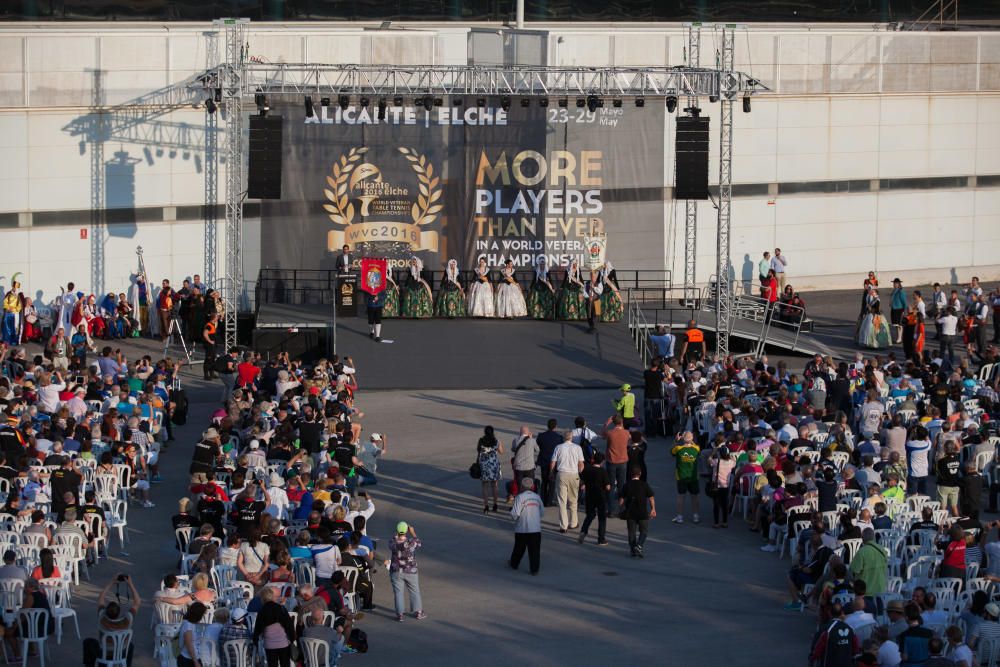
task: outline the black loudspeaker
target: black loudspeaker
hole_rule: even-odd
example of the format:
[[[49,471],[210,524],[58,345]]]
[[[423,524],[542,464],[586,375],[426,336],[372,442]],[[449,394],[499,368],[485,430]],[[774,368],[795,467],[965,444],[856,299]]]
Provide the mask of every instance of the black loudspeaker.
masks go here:
[[[676,137],[675,141],[676,161],[676,180],[673,198],[681,200],[708,200],[709,124],[709,118],[678,116],[676,120]]]
[[[281,199],[282,151],[282,117],[251,115],[249,121],[248,198],[257,199]]]

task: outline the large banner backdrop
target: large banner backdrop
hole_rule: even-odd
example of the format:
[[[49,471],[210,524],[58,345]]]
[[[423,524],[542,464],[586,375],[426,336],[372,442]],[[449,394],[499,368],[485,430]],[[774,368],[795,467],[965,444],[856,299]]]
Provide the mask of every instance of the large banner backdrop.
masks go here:
[[[355,97],[345,111],[334,102],[328,108],[316,104],[314,117],[307,118],[301,101],[275,101],[270,112],[284,117],[283,200],[262,202],[262,267],[288,269],[334,268],[334,258],[347,243],[359,261],[362,255],[388,257],[392,266],[401,266],[416,253],[428,269],[439,270],[453,257],[463,269],[473,267],[481,255],[494,267],[511,258],[518,267],[531,267],[538,255],[546,254],[550,266],[566,265],[574,257],[584,266],[584,236],[607,233],[608,256],[614,259],[616,230],[657,227],[663,210],[639,192],[663,187],[664,108],[661,102],[638,108],[630,100],[615,108],[609,99],[594,112],[577,106],[575,97],[563,108],[554,99],[543,109],[534,98],[527,107],[516,97],[505,111],[497,98],[445,97],[440,106],[387,107],[384,120],[379,120],[375,97],[363,108]]]

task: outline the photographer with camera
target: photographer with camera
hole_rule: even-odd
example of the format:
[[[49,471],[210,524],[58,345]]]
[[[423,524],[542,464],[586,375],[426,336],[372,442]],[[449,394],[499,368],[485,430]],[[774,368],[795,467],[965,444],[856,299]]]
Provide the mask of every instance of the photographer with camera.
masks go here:
[[[135,617],[141,604],[141,599],[129,575],[120,572],[103,589],[98,599],[99,635],[97,639],[88,638],[83,641],[83,662],[86,667],[94,667],[99,658],[110,657],[111,644],[105,641],[105,634],[132,629]],[[131,667],[135,645],[130,643],[126,653],[126,665]],[[108,602],[108,595],[113,593],[114,599]]]

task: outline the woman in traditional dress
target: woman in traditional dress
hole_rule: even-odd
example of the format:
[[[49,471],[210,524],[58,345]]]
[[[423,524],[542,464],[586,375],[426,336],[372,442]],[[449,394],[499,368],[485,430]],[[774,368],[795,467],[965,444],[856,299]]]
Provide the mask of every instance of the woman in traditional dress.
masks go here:
[[[581,320],[587,318],[587,308],[586,299],[583,293],[583,283],[581,279],[578,262],[574,258],[568,268],[561,289],[557,311],[557,319],[570,320]]]
[[[386,272],[386,283],[382,318],[395,318],[400,316],[400,294],[398,285],[393,278],[393,271],[389,267]]]
[[[410,261],[410,269],[401,296],[401,316],[411,318],[426,318],[431,317],[433,313],[431,288],[423,276],[423,263],[419,258],[413,257]]]
[[[447,264],[445,274],[438,293],[435,305],[435,316],[440,317],[445,317],[449,318],[462,317],[466,316],[465,297],[465,291],[459,280],[459,272],[457,260],[451,258]]]
[[[127,297],[125,293],[119,293],[118,300],[116,306],[119,317],[124,327],[124,337],[137,337],[140,335],[138,331],[138,321],[136,320],[132,305],[128,301]],[[204,326],[204,304],[203,297],[199,293],[196,303],[192,306],[197,308],[192,311],[195,317],[201,317],[195,323],[198,339],[200,340],[200,333]]]
[[[516,279],[513,261],[508,259],[501,270],[502,278],[496,292],[496,316],[502,318],[512,318],[523,317],[527,315],[527,308],[521,288]]]
[[[916,311],[915,316],[915,322],[913,334],[913,358],[916,363],[921,363],[923,355],[926,340],[925,333],[925,325],[923,315]]]
[[[600,279],[603,284],[603,292],[600,297],[601,305],[600,322],[619,322],[622,318],[624,310],[617,282],[617,278],[614,267],[609,261],[605,261],[599,272]]]
[[[868,348],[877,349],[884,349],[890,346],[890,339],[889,326],[887,321],[880,311],[880,303],[876,298],[862,321],[858,335],[858,344]]]
[[[42,340],[42,330],[39,324],[39,317],[36,309],[31,299],[26,297],[24,299],[22,341],[39,342]]]
[[[539,255],[536,261],[535,274],[529,289],[527,301],[528,315],[535,319],[554,319],[555,309],[556,296],[554,288],[549,279],[547,261],[544,255]]]
[[[467,301],[468,305],[468,314],[473,317],[493,317],[495,313],[495,307],[493,295],[493,289],[490,279],[490,271],[485,258],[481,257],[475,270],[474,281],[468,291]]]
[[[84,309],[84,318],[87,324],[88,335],[92,338],[104,338],[105,323],[99,314],[95,295],[91,294],[87,300]]]
[[[2,338],[4,342],[12,346],[20,344],[21,332],[21,320],[24,301],[19,282],[13,280],[11,289],[4,295],[3,304]]]

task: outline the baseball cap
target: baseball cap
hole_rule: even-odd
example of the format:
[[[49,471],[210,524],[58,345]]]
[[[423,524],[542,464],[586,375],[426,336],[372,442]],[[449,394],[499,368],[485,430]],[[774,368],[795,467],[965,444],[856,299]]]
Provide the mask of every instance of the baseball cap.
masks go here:
[[[406,521],[399,521],[396,526],[396,533],[400,535],[406,534],[408,532],[409,526]]]
[[[1000,605],[997,605],[997,603],[988,603],[985,608],[986,613],[995,618],[1000,618]]]
[[[631,390],[631,385],[627,383],[621,385],[621,391],[626,391],[626,392]]]

